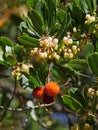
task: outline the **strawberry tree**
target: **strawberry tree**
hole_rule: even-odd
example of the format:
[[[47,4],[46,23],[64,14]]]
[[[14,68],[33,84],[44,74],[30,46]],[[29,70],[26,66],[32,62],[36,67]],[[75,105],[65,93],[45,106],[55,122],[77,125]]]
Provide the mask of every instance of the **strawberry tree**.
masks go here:
[[[27,15],[23,15],[23,20],[19,26],[19,30],[22,32],[15,43],[8,38],[4,36],[0,36],[0,49],[1,53],[0,60],[0,71],[1,81],[12,80],[9,82],[13,82],[12,88],[6,85],[5,89],[1,83],[0,107],[1,109],[1,121],[3,121],[8,111],[16,112],[17,111],[25,112],[27,115],[27,119],[30,120],[31,124],[35,121],[47,129],[53,129],[53,122],[50,124],[47,123],[47,114],[52,114],[54,109],[59,112],[63,112],[69,115],[69,113],[73,115],[74,113],[77,119],[73,124],[72,121],[68,116],[68,128],[72,130],[96,130],[98,125],[97,122],[98,92],[97,88],[98,82],[97,78],[98,74],[98,28],[97,5],[97,0],[75,0],[66,4],[61,3],[59,0],[25,0],[28,7],[28,11]],[[18,103],[12,107],[13,101],[17,98]],[[30,128],[28,129],[33,129],[33,126]]]

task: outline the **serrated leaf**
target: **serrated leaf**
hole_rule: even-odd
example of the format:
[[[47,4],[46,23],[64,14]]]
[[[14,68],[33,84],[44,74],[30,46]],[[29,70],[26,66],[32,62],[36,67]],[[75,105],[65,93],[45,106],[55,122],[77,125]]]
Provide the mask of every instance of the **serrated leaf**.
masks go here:
[[[68,64],[68,66],[72,68],[77,71],[82,71],[87,67],[87,63],[85,59],[73,59],[75,60],[71,60]]]
[[[65,36],[67,29],[71,23],[71,18],[70,14],[63,11],[59,11],[61,12],[63,12],[58,15],[58,19],[61,25],[59,31],[58,29],[56,37],[58,37],[58,39],[61,39]]]
[[[85,13],[81,6],[80,1],[78,0],[74,0],[73,6],[71,7],[73,7],[71,11],[72,18],[73,18],[76,23],[76,24],[80,24],[80,25],[84,24],[85,18]],[[76,14],[77,14],[77,15],[76,16]]]
[[[55,25],[56,20],[56,16],[57,8],[58,0],[47,0],[45,1],[49,11],[48,20],[48,24],[49,30],[53,25],[54,23]]]
[[[36,10],[33,10],[29,12],[28,15],[31,20],[35,30],[37,31],[39,35],[42,35],[43,34],[45,30],[43,29],[45,29],[44,24],[44,22],[41,16]]]
[[[31,83],[33,87],[35,87],[41,85],[42,85],[42,83],[39,77],[38,69],[37,71],[36,68],[30,68],[29,83],[30,82]]]
[[[22,45],[31,47],[35,47],[39,45],[39,40],[26,34],[23,35],[19,37],[18,38],[19,41]]]
[[[88,43],[85,48],[85,56],[87,57],[92,53],[94,53],[94,46],[90,43]]]
[[[78,89],[79,88],[75,88],[73,87],[69,89],[69,95],[74,98],[78,101],[84,106],[85,105],[85,101],[84,98],[81,93]]]
[[[41,64],[37,62],[33,63],[33,65],[37,72],[39,78],[42,83],[45,84],[48,73],[48,68],[47,64]]]
[[[93,74],[96,74],[94,75],[98,76],[98,54],[92,53],[94,54],[89,55],[88,59],[88,63],[91,70]]]
[[[83,105],[74,98],[69,95],[65,95],[63,96],[62,96],[64,103],[68,108],[76,112],[79,112],[81,110],[82,106]]]
[[[16,64],[16,60],[14,56],[10,55],[8,55],[7,58],[6,58],[8,63],[12,65],[15,65]]]
[[[82,7],[86,14],[87,12],[88,14],[88,8],[87,4],[85,0],[81,0],[80,3]]]
[[[11,46],[11,48],[14,44],[10,39],[4,36],[0,37],[0,42],[3,43],[4,47],[6,44],[7,46]]]
[[[96,0],[85,0],[88,6],[89,10],[91,13],[92,15],[93,11],[95,11],[96,7]]]

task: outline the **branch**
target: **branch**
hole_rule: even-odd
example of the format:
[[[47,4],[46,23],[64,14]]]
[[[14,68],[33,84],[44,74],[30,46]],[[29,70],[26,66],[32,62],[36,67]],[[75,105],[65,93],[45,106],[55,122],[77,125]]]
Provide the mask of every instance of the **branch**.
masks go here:
[[[39,105],[37,105],[33,107],[20,108],[12,108],[8,107],[0,106],[0,109],[5,109],[7,112],[7,110],[10,111],[15,111],[19,112],[24,111],[31,111],[31,110],[39,108]],[[55,103],[50,103],[52,104],[41,104],[40,107],[47,107],[53,105]]]
[[[10,104],[12,101],[14,97],[16,89],[17,83],[17,79],[15,77],[15,81],[14,90],[12,96],[10,100],[6,106],[6,108],[7,108],[11,105]],[[8,109],[6,109],[5,110],[2,115],[0,120],[1,122],[4,118],[6,114]]]

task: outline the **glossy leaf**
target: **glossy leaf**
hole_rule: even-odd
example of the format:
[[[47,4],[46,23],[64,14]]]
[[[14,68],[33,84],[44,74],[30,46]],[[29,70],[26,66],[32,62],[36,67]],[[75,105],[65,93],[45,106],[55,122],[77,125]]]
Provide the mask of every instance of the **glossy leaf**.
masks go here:
[[[91,70],[93,74],[96,74],[94,75],[98,76],[98,54],[92,53],[94,54],[89,55],[88,59],[88,63]]]
[[[94,53],[94,46],[90,43],[88,43],[85,48],[85,56],[87,57],[92,53]]]
[[[98,97],[96,95],[93,100],[92,109],[93,114],[95,114],[96,110],[96,107],[98,103]]]
[[[85,100],[78,88],[70,88],[69,91],[69,95],[74,98],[78,101],[84,106],[85,104]]]
[[[65,36],[67,29],[71,23],[71,19],[70,14],[68,14],[62,10],[60,10],[58,14],[58,19],[61,25],[59,31],[58,29],[56,37],[58,37],[58,39],[61,39]]]
[[[2,45],[6,46],[4,45],[11,46],[11,48],[14,44],[10,39],[4,36],[2,36],[1,38],[0,36],[0,41],[2,44]]]
[[[19,37],[18,38],[19,41],[22,45],[32,47],[38,46],[39,42],[39,40],[26,34],[25,34],[23,35],[22,35]]]
[[[85,0],[88,6],[90,12],[93,13],[96,9],[96,0]]]
[[[86,13],[88,13],[88,6],[85,0],[81,0],[80,2],[81,6],[85,12]]]
[[[26,4],[27,2],[28,7],[32,8],[34,4],[34,0],[26,0]]]
[[[82,71],[87,67],[87,63],[85,59],[73,59],[75,60],[71,60],[68,64],[68,66],[72,68],[77,71]]]
[[[31,86],[32,84],[32,87],[36,87],[37,86],[42,85],[42,83],[39,77],[38,69],[37,71],[36,68],[30,68],[30,75],[28,75],[29,77],[29,81]]]
[[[39,35],[42,35],[43,34],[45,30],[43,29],[45,29],[44,24],[44,22],[41,16],[36,10],[33,10],[29,12],[28,15],[31,20],[35,30],[37,31]]]
[[[16,64],[16,60],[14,56],[10,55],[9,54],[6,58],[8,63],[11,65],[15,65]]]
[[[64,103],[68,108],[76,112],[79,112],[81,110],[82,106],[83,105],[74,98],[69,95],[65,95],[63,96],[62,96]]]
[[[41,64],[37,62],[36,62],[34,63],[33,64],[33,65],[38,75],[39,80],[40,78],[41,83],[45,84],[48,73],[48,68],[47,64]]]

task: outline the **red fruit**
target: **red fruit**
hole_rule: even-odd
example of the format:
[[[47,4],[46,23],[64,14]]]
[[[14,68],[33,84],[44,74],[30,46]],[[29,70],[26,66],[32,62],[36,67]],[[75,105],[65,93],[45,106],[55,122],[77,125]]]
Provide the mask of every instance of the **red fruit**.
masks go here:
[[[33,90],[32,94],[35,99],[41,99],[44,95],[44,87],[37,87]]]
[[[51,96],[55,96],[60,93],[60,87],[57,83],[53,82],[49,82],[45,85],[45,89],[44,90],[46,95]]]
[[[48,96],[49,95],[44,95],[43,100],[43,101],[45,104],[49,104],[53,102],[54,102],[54,97]]]

